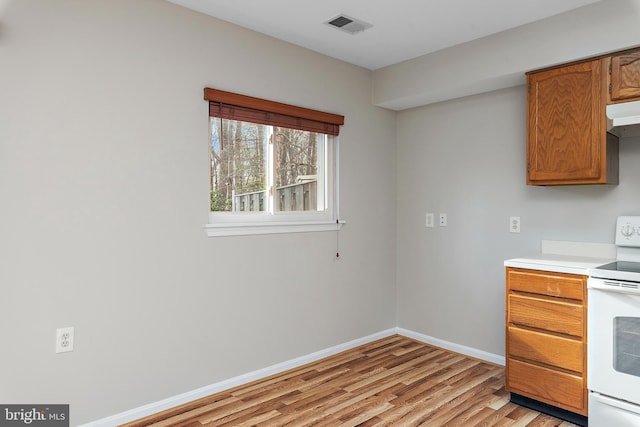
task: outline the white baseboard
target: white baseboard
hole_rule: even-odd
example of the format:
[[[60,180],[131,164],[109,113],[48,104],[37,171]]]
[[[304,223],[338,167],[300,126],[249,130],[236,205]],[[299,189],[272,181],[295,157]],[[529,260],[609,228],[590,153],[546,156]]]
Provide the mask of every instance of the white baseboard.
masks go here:
[[[370,342],[396,334],[401,335],[432,345],[500,365],[505,365],[504,357],[439,339],[401,328],[392,328],[368,336],[322,350],[281,363],[241,375],[184,393],[104,418],[84,424],[78,427],[112,427],[139,419],[216,393],[289,370],[356,347]]]
[[[495,364],[504,366],[506,362],[505,357],[490,353],[470,347],[465,346],[454,343],[422,334],[401,328],[396,328],[396,333],[431,345],[479,359]]]

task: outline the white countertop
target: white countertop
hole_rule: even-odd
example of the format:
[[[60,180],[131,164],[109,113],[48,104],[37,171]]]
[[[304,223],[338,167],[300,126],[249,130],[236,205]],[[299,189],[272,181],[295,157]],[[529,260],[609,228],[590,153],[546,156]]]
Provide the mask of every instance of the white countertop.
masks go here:
[[[525,257],[510,259],[503,262],[506,267],[513,267],[564,273],[584,275],[588,275],[588,269],[593,268],[615,261],[616,255],[616,249],[615,245],[609,244],[569,242],[557,241],[547,241],[543,240],[541,246],[541,253]]]
[[[552,254],[539,254],[533,256],[511,259],[504,262],[505,267],[513,267],[564,273],[584,275],[588,275],[588,269],[597,267],[616,260],[609,258],[599,258]]]

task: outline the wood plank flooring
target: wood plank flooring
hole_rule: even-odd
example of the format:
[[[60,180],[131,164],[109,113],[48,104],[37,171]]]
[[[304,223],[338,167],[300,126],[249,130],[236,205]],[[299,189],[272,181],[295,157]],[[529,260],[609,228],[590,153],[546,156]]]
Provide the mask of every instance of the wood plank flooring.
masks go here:
[[[574,425],[511,403],[504,387],[504,368],[403,337],[395,335],[338,354],[316,362],[258,381],[219,393],[125,425],[129,427],[155,426],[190,427],[213,426],[221,427],[262,426],[460,426],[569,427]]]

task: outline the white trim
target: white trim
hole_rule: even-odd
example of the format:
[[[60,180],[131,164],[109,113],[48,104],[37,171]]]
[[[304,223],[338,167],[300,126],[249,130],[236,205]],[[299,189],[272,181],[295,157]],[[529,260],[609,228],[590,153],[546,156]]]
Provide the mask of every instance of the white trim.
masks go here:
[[[376,340],[397,334],[452,351],[499,365],[505,366],[505,358],[491,353],[439,339],[405,329],[396,327],[354,340],[268,367],[244,374],[187,392],[101,419],[84,424],[78,427],[111,427],[140,419],[175,407],[225,390],[296,368]]]
[[[286,233],[309,232],[334,231],[339,231],[346,222],[344,221],[297,221],[293,222],[274,222],[252,223],[233,223],[227,224],[223,223],[211,224],[207,224],[203,227],[208,237],[236,236],[243,235],[251,235],[274,234]]]
[[[495,364],[505,366],[506,361],[504,356],[498,355],[444,340],[426,335],[401,328],[397,328],[397,334],[411,338],[435,346],[468,356]]]

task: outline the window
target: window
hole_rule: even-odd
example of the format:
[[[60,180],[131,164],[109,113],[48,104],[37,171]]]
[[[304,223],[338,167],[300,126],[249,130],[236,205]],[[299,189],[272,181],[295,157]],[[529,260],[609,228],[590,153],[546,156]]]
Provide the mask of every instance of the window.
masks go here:
[[[207,232],[209,236],[335,230],[340,228],[337,213],[337,150],[339,127],[345,119],[341,116],[212,89],[205,89],[205,98],[209,103],[210,179],[210,211]]]

